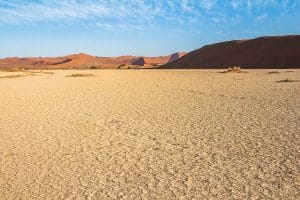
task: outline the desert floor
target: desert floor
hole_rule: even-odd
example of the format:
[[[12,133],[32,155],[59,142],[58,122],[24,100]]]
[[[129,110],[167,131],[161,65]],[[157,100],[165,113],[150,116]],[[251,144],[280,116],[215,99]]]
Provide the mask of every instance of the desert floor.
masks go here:
[[[267,73],[275,70],[250,70],[246,73],[236,74],[232,73],[222,74],[215,70],[117,70],[61,71],[49,73],[0,72],[0,199],[235,199],[296,199],[300,194],[299,142],[300,128],[300,82],[276,82],[285,79],[300,80],[300,69],[289,72],[282,70],[278,73]],[[64,77],[73,73],[91,73],[94,77]],[[20,74],[20,77],[5,77],[12,74]]]

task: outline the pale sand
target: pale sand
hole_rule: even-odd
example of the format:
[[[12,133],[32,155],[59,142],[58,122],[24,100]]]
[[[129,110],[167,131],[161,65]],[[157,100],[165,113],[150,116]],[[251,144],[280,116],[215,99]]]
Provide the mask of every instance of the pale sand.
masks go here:
[[[300,69],[290,73],[268,74],[266,70],[250,70],[244,74],[221,74],[216,71],[202,70],[111,70],[91,71],[54,71],[55,74],[39,74],[14,78],[0,78],[0,199],[234,199],[296,199],[299,195],[299,179],[300,82],[278,83],[277,81],[287,78],[300,80]],[[96,76],[71,78],[64,76],[75,73],[90,73]],[[16,73],[0,72],[0,77]]]

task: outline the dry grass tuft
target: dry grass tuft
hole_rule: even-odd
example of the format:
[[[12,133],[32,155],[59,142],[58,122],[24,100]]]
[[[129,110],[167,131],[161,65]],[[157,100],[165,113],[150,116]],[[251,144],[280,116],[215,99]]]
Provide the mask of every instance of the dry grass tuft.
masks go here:
[[[28,70],[26,69],[28,68],[19,67],[15,67],[11,68],[3,67],[4,68],[0,68],[0,71],[11,72],[20,72]]]
[[[120,64],[122,65],[117,66],[117,69],[126,69],[124,68],[128,65],[124,64]]]
[[[69,75],[66,75],[66,77],[90,77],[95,75],[92,74],[73,74]]]
[[[233,66],[235,67],[230,67],[225,71],[219,73],[247,73],[247,71],[243,71],[240,66]]]
[[[268,72],[268,74],[279,74],[281,72],[277,71],[272,71]]]
[[[10,78],[10,79],[14,78],[18,78],[23,76],[25,75],[7,75],[5,76],[0,76],[0,78]]]
[[[90,66],[89,69],[101,69],[103,67],[101,66]]]
[[[286,78],[287,79],[280,80],[276,82],[282,83],[295,82],[300,82],[299,80],[294,80]]]
[[[44,74],[54,74],[54,72],[44,71],[30,71],[32,70],[28,71],[30,70],[26,71],[26,72],[39,74],[39,73]]]

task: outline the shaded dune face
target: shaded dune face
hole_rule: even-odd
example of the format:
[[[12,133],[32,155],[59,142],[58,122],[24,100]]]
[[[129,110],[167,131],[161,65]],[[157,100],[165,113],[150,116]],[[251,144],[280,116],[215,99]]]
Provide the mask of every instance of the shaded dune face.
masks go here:
[[[300,68],[300,35],[294,35],[292,36],[262,37],[249,40],[238,40],[230,41],[208,45],[187,54],[180,59],[162,66],[162,68],[225,68],[237,65],[246,68]]]
[[[180,58],[186,54],[185,52],[178,52],[173,54],[172,54],[169,59],[168,62],[169,63],[179,59]]]
[[[134,59],[132,63],[133,65],[146,66],[156,66],[171,62],[172,62],[180,58],[187,53],[183,52],[178,52],[173,54],[172,54],[168,56],[154,57],[141,57]]]
[[[65,63],[70,62],[73,60],[71,59],[66,59],[60,62],[54,63],[51,65],[57,65]]]
[[[132,64],[135,65],[144,66],[145,64],[146,63],[144,58],[142,57],[138,58],[137,58],[133,60]]]
[[[168,56],[154,57],[144,57],[130,56],[108,57],[103,57],[93,56],[82,53],[61,57],[42,57],[34,58],[36,57],[26,58],[19,58],[15,57],[11,58],[0,59],[0,68],[6,68],[10,69],[15,68],[41,69],[45,68],[46,69],[78,69],[95,67],[96,68],[115,68],[121,65],[131,65],[152,67],[156,67],[163,64],[169,62],[170,58],[173,56],[173,60],[175,58],[173,55],[180,55],[182,53],[176,53]],[[179,58],[179,56],[175,57]]]

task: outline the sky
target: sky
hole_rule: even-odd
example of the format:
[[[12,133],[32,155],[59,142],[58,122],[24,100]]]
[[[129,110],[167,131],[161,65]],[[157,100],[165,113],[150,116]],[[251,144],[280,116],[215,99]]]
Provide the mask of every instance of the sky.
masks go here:
[[[124,55],[151,56],[168,55],[175,52],[182,51],[188,52],[208,44],[229,40],[253,38],[261,36],[276,35],[291,35],[300,34],[300,0],[0,0],[0,57],[59,56],[82,52],[98,56],[115,56]]]

